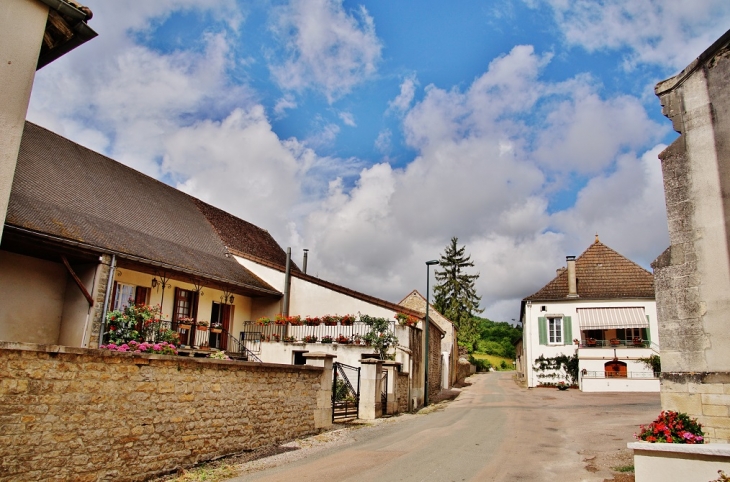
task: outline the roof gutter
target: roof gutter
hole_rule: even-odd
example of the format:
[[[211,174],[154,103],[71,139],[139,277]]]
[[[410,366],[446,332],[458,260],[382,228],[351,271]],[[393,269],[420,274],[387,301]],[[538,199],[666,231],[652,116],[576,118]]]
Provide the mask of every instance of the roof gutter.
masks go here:
[[[280,297],[281,293],[275,290],[271,290],[229,280],[212,275],[162,262],[152,260],[84,243],[37,232],[16,226],[6,224],[4,228],[14,231],[46,239],[55,242],[85,249],[98,253],[103,253],[113,255],[119,258],[124,259],[162,268],[168,270],[181,272],[192,276],[205,278],[225,284],[236,286],[240,288]]]
[[[62,0],[39,0],[39,1],[60,14],[76,22],[75,24],[70,26],[74,33],[73,37],[52,49],[39,56],[36,70],[38,70],[69,52],[79,46],[99,35],[86,24],[86,20],[91,16]]]

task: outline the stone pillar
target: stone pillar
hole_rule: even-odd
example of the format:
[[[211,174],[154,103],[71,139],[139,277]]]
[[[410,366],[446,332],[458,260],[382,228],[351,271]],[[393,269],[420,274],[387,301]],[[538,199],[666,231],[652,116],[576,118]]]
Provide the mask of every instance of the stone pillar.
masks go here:
[[[0,109],[0,239],[5,220],[23,129],[42,40],[48,15],[48,7],[36,0],[4,0],[0,17],[0,84],[3,90],[3,100]]]
[[[320,367],[324,368],[320,383],[320,387],[317,396],[317,408],[314,415],[315,425],[316,429],[332,427],[332,396],[333,374],[333,361],[336,356],[322,352],[308,352],[303,355],[306,360],[307,365]]]
[[[401,363],[387,360],[388,361],[383,361],[383,366],[388,372],[387,401],[386,407],[383,407],[383,414],[396,414],[399,410],[399,401],[397,396],[398,392],[398,376],[400,371]]]
[[[361,365],[360,384],[359,418],[369,420],[381,418],[383,409],[381,399],[381,373],[383,361],[378,359],[365,359],[360,361]]]

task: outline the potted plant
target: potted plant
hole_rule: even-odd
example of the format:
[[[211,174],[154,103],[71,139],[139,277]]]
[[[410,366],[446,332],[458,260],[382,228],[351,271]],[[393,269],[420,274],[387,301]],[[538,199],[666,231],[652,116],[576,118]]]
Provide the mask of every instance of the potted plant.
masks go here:
[[[641,425],[639,434],[634,436],[639,440],[654,443],[704,444],[702,425],[695,419],[690,417],[686,413],[670,411],[662,411],[657,419],[649,425]]]
[[[340,318],[340,324],[343,326],[350,326],[354,323],[355,319],[355,315],[346,315],[348,314],[344,315]]]
[[[558,381],[557,387],[559,390],[564,391],[568,389],[570,387],[564,381],[560,381],[559,383]]]
[[[293,336],[285,336],[281,339],[285,343],[291,343],[296,342],[296,338]]]
[[[329,335],[322,336],[321,343],[325,344],[329,344],[333,343],[333,337]]]
[[[322,317],[321,316],[321,320],[325,325],[326,326],[336,326],[339,320],[339,317],[330,315],[326,315]]]
[[[200,331],[207,331],[209,326],[209,322],[207,321],[202,320],[197,322],[197,329]]]
[[[179,329],[188,330],[190,329],[193,323],[195,323],[194,319],[190,317],[179,317],[177,321]]]
[[[216,333],[221,333],[223,327],[221,323],[212,323],[210,327],[211,328],[211,332]]]
[[[286,317],[281,314],[277,314],[275,317],[275,324],[278,325],[286,325],[287,321],[287,317]]]
[[[580,340],[576,338],[576,339],[573,340],[573,343],[576,345],[580,345]]]
[[[267,339],[267,341],[278,342],[281,340],[281,336],[278,334],[275,333],[270,335],[269,339]]]
[[[403,313],[396,313],[395,318],[399,324],[399,325],[404,326],[415,326],[419,321],[417,317]]]
[[[293,326],[296,326],[301,325],[301,319],[300,315],[294,315],[292,316],[287,316],[286,318],[286,322]]]
[[[319,325],[321,321],[319,317],[313,317],[307,316],[305,319],[305,325],[310,326],[317,326]]]
[[[610,341],[611,346],[619,346],[620,342],[620,340],[616,338],[611,338]]]
[[[307,343],[316,343],[318,339],[318,337],[313,335],[306,335],[303,339],[304,342]]]
[[[333,340],[339,344],[350,344],[351,342],[350,338],[341,334]]]
[[[271,323],[271,319],[267,317],[264,316],[257,319],[256,323],[259,325],[264,326],[268,325]]]

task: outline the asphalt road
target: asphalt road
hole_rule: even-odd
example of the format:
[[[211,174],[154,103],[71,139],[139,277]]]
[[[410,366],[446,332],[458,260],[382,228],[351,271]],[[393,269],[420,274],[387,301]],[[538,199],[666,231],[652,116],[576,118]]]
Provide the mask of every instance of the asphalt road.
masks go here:
[[[626,445],[640,424],[652,421],[660,411],[659,394],[587,394],[574,390],[562,392],[555,389],[525,389],[517,386],[508,371],[473,376],[469,380],[472,384],[442,410],[423,415],[409,415],[400,420],[354,431],[349,442],[310,453],[303,453],[293,461],[248,473],[229,482],[262,481],[559,481],[602,481],[613,477],[610,464],[631,463]]]

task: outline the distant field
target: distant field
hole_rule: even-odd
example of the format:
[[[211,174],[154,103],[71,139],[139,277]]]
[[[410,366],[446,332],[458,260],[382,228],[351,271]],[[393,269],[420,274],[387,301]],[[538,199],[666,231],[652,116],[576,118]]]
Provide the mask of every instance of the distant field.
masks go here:
[[[514,361],[513,360],[497,356],[480,353],[472,353],[472,356],[477,359],[488,360],[496,369],[500,369],[500,365],[503,360],[507,365],[507,370],[513,370],[514,364],[513,366]]]

